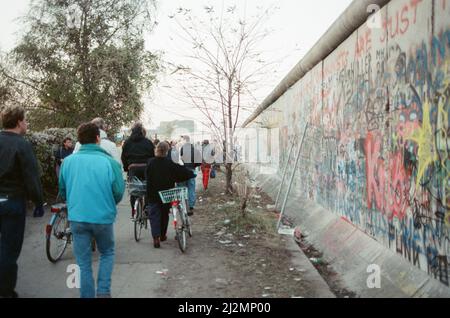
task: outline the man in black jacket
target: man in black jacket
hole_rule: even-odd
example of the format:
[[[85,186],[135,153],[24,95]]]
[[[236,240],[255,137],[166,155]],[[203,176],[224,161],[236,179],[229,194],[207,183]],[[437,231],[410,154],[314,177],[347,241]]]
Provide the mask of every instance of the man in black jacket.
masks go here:
[[[194,177],[193,172],[185,167],[177,164],[167,157],[169,149],[169,145],[165,142],[160,142],[156,148],[156,157],[149,160],[146,173],[147,185],[147,196],[152,234],[154,241],[154,248],[160,248],[160,241],[164,241],[167,240],[167,231],[169,219],[170,208],[170,204],[163,204],[159,195],[159,191],[169,190],[175,187],[175,183],[186,181]]]
[[[56,175],[59,180],[59,174],[61,166],[65,158],[69,156],[73,153],[74,149],[73,148],[73,141],[70,137],[66,137],[63,141],[62,145],[58,147],[58,148],[54,153],[54,155],[56,163]]]
[[[27,125],[24,108],[19,107],[5,109],[0,116],[4,130],[0,132],[0,230],[1,237],[0,242],[0,297],[18,297],[14,290],[16,285],[18,268],[17,263],[23,245],[26,211],[26,198],[31,199],[36,205],[34,216],[43,216],[43,194],[40,181],[37,161],[30,143],[23,138],[27,130]]]

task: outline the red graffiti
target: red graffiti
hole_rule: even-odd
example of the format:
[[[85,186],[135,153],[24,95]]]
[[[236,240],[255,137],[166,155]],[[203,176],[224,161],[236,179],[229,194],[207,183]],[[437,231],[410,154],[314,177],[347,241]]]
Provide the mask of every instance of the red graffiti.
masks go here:
[[[406,216],[407,210],[409,206],[408,197],[409,193],[408,181],[410,180],[410,176],[405,169],[403,164],[404,160],[401,152],[398,152],[390,157],[389,163],[390,163],[389,179],[390,181],[389,190],[387,194],[388,198],[388,209],[391,213],[389,220],[396,216],[400,221]]]
[[[356,58],[360,58],[363,55],[368,52],[372,49],[372,33],[371,29],[367,29],[365,33],[358,37],[358,39],[356,45],[355,54]]]
[[[365,141],[366,163],[367,201],[369,209],[375,208],[391,220],[396,217],[400,220],[406,217],[407,211],[409,207],[409,203],[408,199],[409,193],[408,180],[410,180],[410,175],[404,167],[403,162],[404,162],[402,153],[400,152],[390,155],[388,160],[389,168],[386,172],[386,162],[382,159],[381,150],[381,139],[378,135],[374,135],[370,131]]]
[[[402,8],[401,15],[401,22],[402,26],[400,30],[401,35],[402,34],[405,34],[409,27],[409,20],[407,16],[408,11],[408,7],[406,6]]]
[[[375,207],[380,211],[384,211],[384,192],[385,181],[384,166],[384,162],[381,158],[381,143],[380,138],[375,138],[371,132],[369,132],[366,139],[365,143],[366,161],[366,170],[367,178],[366,176],[367,188],[367,200],[369,210],[373,207],[373,203],[375,203]]]
[[[350,53],[346,50],[344,50],[339,52],[334,60],[329,63],[324,63],[324,67],[323,74],[324,79],[327,79],[332,75],[337,73],[346,67],[349,63],[349,57]]]
[[[411,1],[410,5],[413,10],[414,8],[414,18],[413,23],[414,25],[417,21],[417,13],[419,4],[420,4],[424,1],[422,0],[411,0]]]
[[[386,33],[388,33],[390,38],[393,39],[397,37],[405,34],[409,29],[411,25],[415,25],[417,22],[417,14],[419,7],[423,0],[412,0],[407,4],[402,7],[402,8],[391,14],[387,17],[383,23],[383,29],[387,32],[384,32],[379,41],[383,44],[386,40]]]

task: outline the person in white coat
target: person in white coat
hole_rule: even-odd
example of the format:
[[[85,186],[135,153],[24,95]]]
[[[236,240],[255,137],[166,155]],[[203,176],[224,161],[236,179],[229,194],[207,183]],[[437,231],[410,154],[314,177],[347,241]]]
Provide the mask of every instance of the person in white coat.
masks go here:
[[[106,151],[109,154],[122,166],[121,157],[118,149],[115,143],[109,140],[105,131],[106,126],[104,120],[101,118],[96,118],[91,121],[91,122],[95,124],[99,127],[100,131],[100,139],[101,137],[100,147]],[[74,153],[78,152],[81,146],[82,145],[78,142],[77,142],[74,149],[73,153]]]

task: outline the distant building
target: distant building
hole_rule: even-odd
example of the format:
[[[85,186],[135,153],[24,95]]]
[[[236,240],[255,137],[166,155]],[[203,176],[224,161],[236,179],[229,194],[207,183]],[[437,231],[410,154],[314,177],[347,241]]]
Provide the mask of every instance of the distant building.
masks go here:
[[[157,130],[158,135],[158,139],[176,139],[183,135],[193,135],[196,129],[196,123],[192,120],[176,120],[174,121],[161,122]]]

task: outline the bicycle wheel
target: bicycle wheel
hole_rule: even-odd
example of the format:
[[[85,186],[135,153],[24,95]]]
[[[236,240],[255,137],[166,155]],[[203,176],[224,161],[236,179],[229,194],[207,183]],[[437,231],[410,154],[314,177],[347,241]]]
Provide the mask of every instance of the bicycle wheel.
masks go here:
[[[186,251],[187,245],[187,236],[186,221],[185,216],[180,208],[181,207],[178,207],[177,212],[179,217],[178,218],[179,222],[177,225],[176,231],[177,239],[179,246],[180,250],[184,253]]]
[[[143,208],[141,199],[137,199],[135,205],[135,211],[136,211],[134,223],[134,233],[135,241],[138,242],[140,241],[142,229],[144,225],[145,219],[143,215]]]
[[[62,212],[54,216],[55,218],[50,232],[46,238],[46,253],[47,257],[50,262],[55,263],[60,260],[64,253],[70,241],[71,235],[69,231],[68,221],[66,213]]]
[[[185,200],[185,205],[183,206],[185,219],[186,219],[185,226],[187,230],[189,237],[192,237],[191,221],[190,218],[187,213],[187,209],[188,203],[187,205],[187,200]]]
[[[192,238],[192,230],[190,220],[188,216],[187,215],[187,219],[188,221],[186,227],[187,228],[187,232],[190,238]]]

